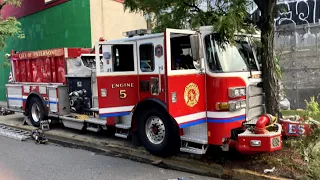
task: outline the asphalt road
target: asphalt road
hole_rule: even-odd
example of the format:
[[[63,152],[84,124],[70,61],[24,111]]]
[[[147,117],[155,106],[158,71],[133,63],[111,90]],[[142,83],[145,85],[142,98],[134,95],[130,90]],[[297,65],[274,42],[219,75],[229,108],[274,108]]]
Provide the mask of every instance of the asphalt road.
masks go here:
[[[162,180],[175,179],[183,177],[185,178],[182,180],[203,180],[216,179],[181,172],[163,169],[150,165],[132,161],[115,157],[102,156],[88,151],[77,149],[67,148],[52,144],[44,145],[36,145],[30,140],[22,142],[0,136],[0,180],[84,180],[99,180],[126,180],[130,179],[135,180]]]

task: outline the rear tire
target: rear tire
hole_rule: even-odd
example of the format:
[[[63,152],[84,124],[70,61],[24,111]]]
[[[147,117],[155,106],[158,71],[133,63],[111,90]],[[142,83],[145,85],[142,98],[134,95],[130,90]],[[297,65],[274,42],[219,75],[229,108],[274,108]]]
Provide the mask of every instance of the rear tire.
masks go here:
[[[152,108],[142,112],[138,118],[138,129],[137,134],[140,141],[143,146],[151,153],[155,155],[164,157],[172,155],[178,152],[180,145],[180,141],[178,128],[176,124],[172,120],[168,114],[155,108]]]
[[[28,105],[28,110],[29,118],[33,126],[38,127],[40,126],[40,121],[45,119],[45,108],[41,101],[38,97],[32,97]]]

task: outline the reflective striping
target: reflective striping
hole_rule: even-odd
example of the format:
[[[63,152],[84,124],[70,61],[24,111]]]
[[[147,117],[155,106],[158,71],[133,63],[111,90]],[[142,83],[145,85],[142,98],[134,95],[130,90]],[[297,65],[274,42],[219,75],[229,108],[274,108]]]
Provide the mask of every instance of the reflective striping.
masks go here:
[[[104,108],[100,108],[99,110],[99,114],[108,114],[115,113],[128,112],[132,112],[130,111],[134,108],[133,104],[132,106],[124,106],[116,107]]]
[[[198,125],[201,124],[206,123],[206,119],[198,119],[200,120],[190,121],[185,123],[179,124],[179,127],[182,128],[186,128],[192,126]]]
[[[8,97],[8,100],[21,100],[19,101],[24,100],[22,101],[26,102],[27,98],[20,98],[22,97],[18,98],[14,98]],[[57,104],[59,103],[55,100],[53,101],[46,101],[46,104]]]
[[[245,114],[245,109],[240,109],[242,110],[231,112],[218,112],[208,111],[207,114],[208,118],[229,118],[245,115],[246,113]]]
[[[122,112],[114,113],[110,113],[100,114],[99,117],[101,118],[114,117],[123,116],[130,115],[131,111],[127,111],[129,112]]]
[[[49,98],[49,102],[57,102],[59,101],[55,98]]]
[[[192,121],[204,119],[206,118],[206,112],[198,112],[200,113],[196,113],[183,116],[177,117],[175,117],[175,119],[179,125],[180,124],[186,123]]]
[[[229,118],[208,118],[208,123],[230,123],[240,121],[245,121],[246,116],[244,115],[241,116]]]
[[[8,98],[17,98],[22,99],[22,95],[8,95]]]
[[[22,101],[22,98],[18,98],[8,97],[8,100],[17,100]]]

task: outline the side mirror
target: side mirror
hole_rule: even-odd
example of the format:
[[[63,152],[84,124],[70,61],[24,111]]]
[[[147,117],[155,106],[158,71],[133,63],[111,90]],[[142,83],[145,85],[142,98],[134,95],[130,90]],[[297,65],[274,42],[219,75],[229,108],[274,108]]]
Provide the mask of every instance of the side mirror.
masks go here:
[[[202,58],[201,55],[200,42],[199,36],[196,33],[195,35],[191,35],[190,38],[191,48],[192,52],[193,60],[196,61],[200,60]]]

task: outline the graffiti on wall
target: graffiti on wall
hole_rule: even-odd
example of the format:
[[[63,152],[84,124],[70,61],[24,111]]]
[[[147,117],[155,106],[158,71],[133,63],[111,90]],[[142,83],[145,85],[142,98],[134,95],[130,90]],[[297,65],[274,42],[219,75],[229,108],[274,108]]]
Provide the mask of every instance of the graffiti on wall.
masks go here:
[[[277,5],[280,11],[278,15],[275,19],[274,25],[276,26],[289,24],[300,25],[306,25],[315,24],[320,24],[320,0],[282,0],[278,1]],[[252,6],[250,6],[247,10],[249,14],[254,15],[260,15],[260,13],[256,5]]]
[[[318,0],[302,0],[286,1],[284,0],[277,3],[280,11],[279,15],[275,20],[275,26],[287,24],[291,24],[292,23],[296,25],[308,25],[316,23],[320,23],[320,1]]]

